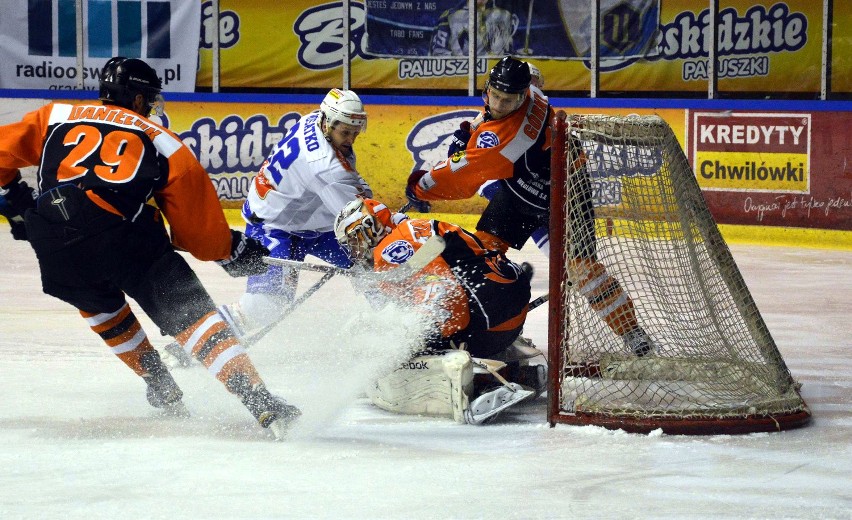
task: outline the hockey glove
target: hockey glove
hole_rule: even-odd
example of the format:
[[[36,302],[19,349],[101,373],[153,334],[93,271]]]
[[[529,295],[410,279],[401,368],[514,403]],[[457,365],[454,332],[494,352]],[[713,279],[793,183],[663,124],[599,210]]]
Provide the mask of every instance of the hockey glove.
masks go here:
[[[4,217],[8,220],[11,227],[11,234],[15,240],[27,240],[26,228],[23,217],[17,214],[11,206],[6,201],[4,197],[0,196],[0,216]]]
[[[34,208],[35,204],[36,195],[35,191],[24,182],[19,171],[13,180],[0,188],[0,196],[4,197],[15,213],[19,216],[23,216],[27,209]]]
[[[427,170],[416,170],[409,175],[405,192],[408,202],[405,208],[410,208],[417,212],[424,213],[429,213],[431,210],[431,204],[428,202],[418,198],[415,193],[415,188],[420,179],[427,173]]]
[[[232,230],[232,240],[231,255],[229,259],[216,261],[231,277],[238,277],[264,274],[269,267],[261,261],[264,256],[268,256],[270,252],[265,246],[255,239],[247,237],[242,231]]]
[[[465,150],[468,142],[471,136],[471,123],[467,121],[463,121],[460,125],[459,129],[455,131],[452,135],[448,153],[448,157],[449,157],[460,151]]]

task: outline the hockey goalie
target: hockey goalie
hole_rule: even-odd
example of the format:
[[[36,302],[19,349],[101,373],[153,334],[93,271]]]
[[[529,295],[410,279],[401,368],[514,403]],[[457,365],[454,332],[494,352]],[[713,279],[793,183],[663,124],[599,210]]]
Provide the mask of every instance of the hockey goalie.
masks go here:
[[[530,364],[530,359],[543,355],[521,333],[528,309],[532,271],[528,265],[517,265],[500,252],[486,250],[474,235],[455,225],[435,220],[415,219],[394,219],[386,205],[371,199],[357,199],[347,204],[335,220],[335,235],[355,262],[378,273],[389,273],[414,258],[423,247],[420,256],[434,241],[430,238],[436,236],[443,238],[443,249],[437,251],[421,269],[401,281],[379,278],[378,287],[388,299],[406,304],[423,314],[428,325],[413,357],[389,374],[379,378],[366,390],[371,402],[380,408],[397,413],[452,417],[458,423],[481,424],[493,421],[501,411],[542,393],[546,379],[546,366]]]

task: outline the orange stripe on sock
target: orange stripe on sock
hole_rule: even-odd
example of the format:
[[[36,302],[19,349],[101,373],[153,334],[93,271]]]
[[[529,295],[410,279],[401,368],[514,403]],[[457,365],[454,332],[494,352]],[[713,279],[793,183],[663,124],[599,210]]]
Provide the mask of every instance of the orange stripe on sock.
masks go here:
[[[199,328],[202,324],[212,316],[218,312],[214,310],[205,315],[181,332],[175,337],[181,345],[185,345],[191,338],[191,337]]]
[[[240,354],[227,362],[216,376],[219,381],[226,385],[230,376],[234,374],[243,374],[247,376],[252,386],[262,383],[262,379],[250,359],[247,354]]]
[[[92,330],[97,333],[100,334],[114,327],[123,321],[131,312],[130,306],[126,303],[115,316],[100,324],[91,326]],[[104,313],[89,313],[82,311],[79,312],[84,318],[89,319]]]
[[[120,354],[116,356],[138,375],[141,376],[145,373],[140,364],[140,359],[143,353],[148,352],[155,349],[146,337],[134,350]]]

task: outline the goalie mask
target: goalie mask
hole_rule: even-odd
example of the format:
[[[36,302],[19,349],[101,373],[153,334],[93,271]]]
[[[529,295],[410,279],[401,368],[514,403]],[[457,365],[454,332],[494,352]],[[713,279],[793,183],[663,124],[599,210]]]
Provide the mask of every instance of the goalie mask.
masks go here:
[[[372,199],[357,199],[348,203],[341,211],[335,219],[334,229],[337,240],[353,260],[368,260],[373,250],[385,236],[389,234],[393,227],[391,212],[386,205]]]
[[[325,126],[326,135],[337,123],[344,123],[353,126],[358,127],[362,132],[366,130],[367,122],[367,115],[364,109],[363,104],[357,94],[350,90],[335,89],[330,90],[321,103],[320,108]]]

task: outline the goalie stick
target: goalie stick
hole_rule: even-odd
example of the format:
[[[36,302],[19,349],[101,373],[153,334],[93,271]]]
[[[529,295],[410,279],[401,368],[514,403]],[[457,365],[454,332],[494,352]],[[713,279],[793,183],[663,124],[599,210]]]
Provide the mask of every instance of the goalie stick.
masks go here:
[[[375,273],[354,272],[349,270],[327,265],[313,264],[269,257],[263,257],[263,261],[270,265],[276,265],[320,272],[331,273],[352,277],[356,276],[365,278],[370,281],[377,282],[401,282],[416,274],[440,255],[446,246],[444,239],[438,235],[432,235],[409,259],[392,270]]]

